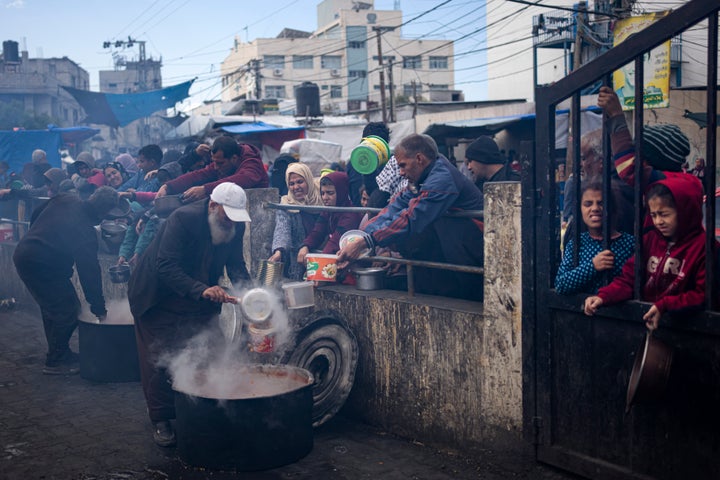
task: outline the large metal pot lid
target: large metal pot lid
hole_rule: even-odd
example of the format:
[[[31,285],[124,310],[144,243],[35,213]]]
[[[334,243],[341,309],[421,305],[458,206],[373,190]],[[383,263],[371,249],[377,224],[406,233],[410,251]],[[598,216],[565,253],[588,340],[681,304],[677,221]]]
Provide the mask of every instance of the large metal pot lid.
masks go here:
[[[268,291],[262,288],[248,290],[242,298],[241,307],[244,315],[252,322],[262,322],[268,319],[272,313],[271,295]]]

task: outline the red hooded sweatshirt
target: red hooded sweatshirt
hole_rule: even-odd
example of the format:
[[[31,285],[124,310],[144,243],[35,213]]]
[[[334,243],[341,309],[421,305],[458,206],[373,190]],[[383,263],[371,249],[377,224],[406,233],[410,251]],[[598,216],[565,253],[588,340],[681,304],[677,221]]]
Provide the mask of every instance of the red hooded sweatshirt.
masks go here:
[[[703,190],[701,182],[694,176],[687,174],[681,174],[668,177],[657,182],[667,186],[673,195],[677,210],[678,234],[677,241],[672,245],[655,227],[643,236],[643,259],[646,264],[645,281],[642,290],[642,300],[653,302],[661,313],[699,307],[703,305],[705,298],[705,232],[702,222],[702,212]],[[635,257],[633,256],[623,267],[621,275],[617,277],[608,285],[598,290],[598,296],[608,305],[631,299],[633,295]]]

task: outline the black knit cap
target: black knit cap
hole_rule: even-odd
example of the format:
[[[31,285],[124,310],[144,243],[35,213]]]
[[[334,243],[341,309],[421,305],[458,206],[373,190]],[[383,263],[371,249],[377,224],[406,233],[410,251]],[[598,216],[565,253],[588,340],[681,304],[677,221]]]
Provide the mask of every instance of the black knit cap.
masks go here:
[[[642,154],[645,161],[658,170],[678,172],[682,170],[682,166],[690,152],[690,146],[688,138],[680,129],[677,125],[671,124],[664,124],[660,125],[651,125],[644,127],[643,132]]]
[[[505,159],[500,152],[497,145],[493,139],[487,136],[481,136],[469,145],[466,150],[465,156],[468,161],[476,161],[485,164],[501,164],[505,163]]]

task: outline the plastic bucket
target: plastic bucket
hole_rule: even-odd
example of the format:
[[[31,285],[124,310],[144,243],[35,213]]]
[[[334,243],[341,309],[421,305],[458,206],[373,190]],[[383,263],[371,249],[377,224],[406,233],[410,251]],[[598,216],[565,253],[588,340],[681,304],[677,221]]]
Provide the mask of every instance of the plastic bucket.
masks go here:
[[[253,325],[248,325],[249,340],[249,350],[256,353],[273,353],[275,346],[275,328],[271,327],[267,328],[260,328]]]
[[[306,276],[307,280],[312,281],[335,282],[337,273],[337,255],[323,254],[308,254],[306,257]]]
[[[353,167],[356,171],[362,174],[369,174],[373,172],[380,166],[385,164],[390,157],[390,149],[388,143],[380,137],[371,135],[362,139],[360,144],[354,148],[351,153],[350,160]]]
[[[312,282],[308,281],[304,282],[294,282],[283,284],[282,288],[284,292],[286,303],[288,309],[296,309],[310,307],[314,306],[314,287]]]

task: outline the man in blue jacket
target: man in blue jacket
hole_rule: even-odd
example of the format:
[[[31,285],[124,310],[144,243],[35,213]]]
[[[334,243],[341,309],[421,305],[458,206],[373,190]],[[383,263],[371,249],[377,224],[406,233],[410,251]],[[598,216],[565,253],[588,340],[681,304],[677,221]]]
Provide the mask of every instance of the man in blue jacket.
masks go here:
[[[364,227],[368,246],[393,247],[406,258],[481,267],[483,263],[483,222],[477,219],[444,216],[445,213],[482,209],[482,194],[456,167],[439,154],[435,141],[427,135],[412,134],[404,138],[396,147],[394,153],[401,175],[408,179],[409,185],[393,198],[389,205]],[[476,274],[463,273],[437,269],[415,268],[415,278],[416,292],[477,300],[483,300],[483,276]],[[355,242],[340,251],[340,262],[358,258],[365,245]]]

